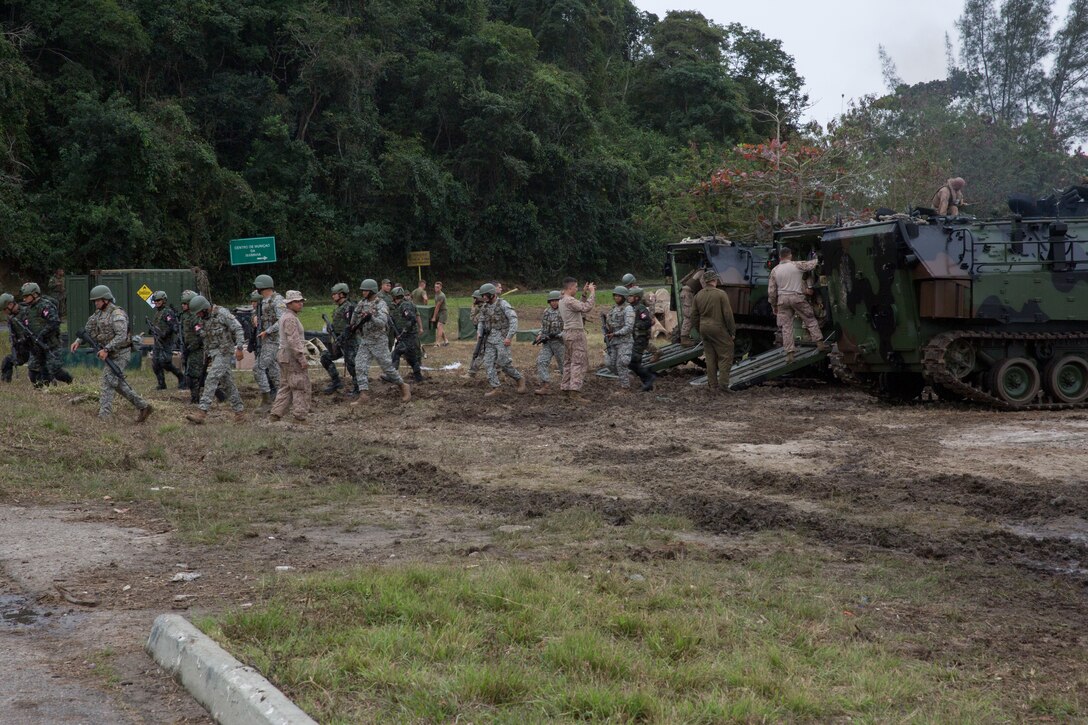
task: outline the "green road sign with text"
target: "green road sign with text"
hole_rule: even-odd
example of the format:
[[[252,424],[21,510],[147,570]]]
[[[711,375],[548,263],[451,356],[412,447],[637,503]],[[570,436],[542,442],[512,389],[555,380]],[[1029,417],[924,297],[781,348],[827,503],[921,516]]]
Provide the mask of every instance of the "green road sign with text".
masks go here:
[[[230,240],[230,261],[232,266],[273,263],[277,261],[275,241],[275,236]]]

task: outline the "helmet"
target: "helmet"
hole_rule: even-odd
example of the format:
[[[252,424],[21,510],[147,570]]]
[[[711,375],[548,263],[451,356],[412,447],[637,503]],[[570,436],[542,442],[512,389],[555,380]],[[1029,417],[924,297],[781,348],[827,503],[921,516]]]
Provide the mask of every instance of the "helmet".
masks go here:
[[[90,292],[90,296],[89,298],[91,302],[101,299],[105,299],[112,302],[115,299],[109,287],[105,285],[97,285]]]
[[[250,296],[250,301],[258,301],[262,299],[262,296],[258,290],[252,290]]]
[[[161,291],[156,291],[152,294],[151,299],[152,301],[167,300],[167,292],[159,290]]]
[[[547,297],[547,301],[556,301],[561,299],[561,292],[557,290],[553,290],[548,293]]]
[[[206,298],[201,295],[194,296],[189,303],[190,312],[196,313],[210,309],[211,303]]]
[[[644,294],[644,290],[639,287],[633,287],[628,290],[627,295],[630,297],[637,297],[641,298]]]
[[[379,290],[377,282],[373,279],[368,278],[363,280],[360,285],[359,289],[363,291],[369,291],[376,294]]]
[[[336,283],[331,289],[331,293],[334,294],[340,293],[341,294],[348,295],[350,292],[349,286],[345,283]]]
[[[401,287],[397,287],[392,289],[391,293],[394,298],[401,297],[405,297],[405,290]]]
[[[20,296],[35,295],[40,295],[41,293],[40,286],[36,283],[30,282],[22,285],[20,292]]]
[[[9,293],[0,294],[0,308],[5,308],[8,304],[13,304],[15,300],[13,295]]]
[[[261,274],[256,277],[253,283],[255,288],[259,290],[264,289],[271,289],[275,287],[271,276],[266,274]]]
[[[629,292],[628,288],[622,286],[618,286],[614,288],[612,295],[624,297],[628,296]]]
[[[627,285],[631,285],[636,282],[636,278],[634,274],[628,273],[622,277],[622,284],[626,286]]]
[[[180,303],[185,304],[189,304],[191,301],[197,294],[195,291],[186,289],[182,292],[179,299]]]
[[[473,291],[472,295],[473,299],[478,299],[481,297],[481,293],[479,289],[477,289]]]
[[[494,295],[497,293],[497,289],[494,284],[488,283],[484,283],[479,289],[481,295]]]

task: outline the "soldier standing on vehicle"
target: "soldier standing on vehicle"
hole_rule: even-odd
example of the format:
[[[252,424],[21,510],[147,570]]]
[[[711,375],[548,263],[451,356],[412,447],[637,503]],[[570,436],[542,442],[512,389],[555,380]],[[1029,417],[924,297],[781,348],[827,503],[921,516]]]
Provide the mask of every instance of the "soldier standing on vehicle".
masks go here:
[[[562,298],[559,303],[559,311],[563,326],[563,336],[565,356],[561,388],[567,395],[576,400],[582,400],[580,393],[588,367],[588,350],[583,316],[593,311],[596,285],[588,282],[583,289],[581,300],[575,299],[578,287],[577,279],[568,277],[563,280]]]
[[[690,332],[693,327],[691,319],[694,299],[696,295],[703,287],[704,277],[706,270],[701,267],[690,271],[681,281],[680,294],[681,313],[683,318],[679,329],[678,340],[681,345],[689,347],[694,344],[690,336]]]
[[[447,298],[443,291],[443,283],[437,280],[434,284],[435,299],[434,310],[431,317],[431,326],[436,330],[435,341],[435,346],[449,346],[449,341],[446,334],[445,328],[447,321]]]
[[[189,308],[198,318],[197,331],[203,340],[205,353],[209,360],[205,385],[198,404],[198,410],[185,416],[193,424],[201,424],[205,421],[213,399],[218,391],[222,390],[234,412],[234,422],[245,421],[244,406],[232,374],[233,361],[241,361],[244,355],[245,337],[242,326],[230,311],[218,305],[212,305],[210,301],[200,294],[190,299]]]
[[[734,343],[736,328],[730,301],[725,291],[718,288],[718,278],[715,272],[707,271],[702,280],[704,287],[694,298],[692,308],[692,328],[698,330],[704,346],[708,388],[711,393],[728,392],[730,369],[733,363]]]
[[[541,346],[536,363],[537,377],[541,384],[533,393],[540,395],[546,395],[551,394],[549,369],[551,361],[555,360],[560,378],[562,378],[564,363],[564,345],[562,340],[563,324],[558,308],[562,295],[560,291],[556,290],[548,293],[547,297],[548,305],[542,316],[540,332],[535,342]]]
[[[486,369],[491,390],[485,393],[485,397],[491,397],[498,394],[501,385],[498,375],[499,370],[517,382],[517,393],[527,392],[527,383],[524,377],[513,364],[510,348],[518,328],[517,314],[507,301],[500,298],[494,285],[489,283],[481,286],[480,291],[484,303],[477,329],[478,336],[484,340],[483,364]]]
[[[277,353],[277,360],[280,366],[281,376],[281,383],[269,417],[272,422],[279,421],[290,407],[294,420],[298,423],[305,423],[310,410],[311,398],[311,387],[304,329],[298,315],[305,303],[305,299],[299,291],[289,289],[284,299],[287,309],[280,321],[280,342]]]
[[[825,350],[829,347],[822,339],[822,334],[811,306],[806,297],[806,288],[804,282],[804,273],[814,270],[819,260],[793,261],[791,248],[783,247],[779,252],[779,262],[770,273],[768,288],[768,295],[781,335],[783,347],[788,360],[792,362],[795,352],[795,344],[793,332],[794,314],[798,315],[811,340],[817,343],[818,349]]]
[[[176,376],[178,381],[178,389],[185,389],[186,385],[184,374],[173,365],[173,353],[179,328],[179,319],[177,311],[169,304],[166,291],[155,291],[150,298],[155,308],[150,319],[150,327],[156,328],[149,331],[154,339],[151,357],[152,368],[157,380],[157,390],[166,390],[165,372],[169,372]]]
[[[321,363],[330,376],[330,382],[323,392],[331,395],[341,389],[342,385],[334,360],[342,354],[346,372],[352,379],[352,389],[349,394],[353,396],[358,394],[358,387],[355,370],[356,340],[354,335],[345,335],[344,331],[350,326],[354,303],[349,297],[350,289],[346,283],[336,283],[331,290],[332,299],[335,306],[330,327],[326,331],[332,341],[330,348],[321,354]]]
[[[29,331],[30,357],[28,365],[32,373],[36,373],[37,378],[36,387],[48,384],[54,380],[70,384],[73,377],[63,368],[64,358],[63,347],[60,338],[60,330],[61,322],[59,310],[52,299],[42,296],[39,285],[33,282],[22,285],[21,292],[23,306],[18,319],[24,328],[24,332]]]
[[[12,294],[4,293],[0,295],[0,308],[7,316],[11,351],[3,360],[0,370],[0,381],[12,383],[15,367],[28,364],[30,356],[29,348],[31,344],[26,332],[16,323],[16,319],[20,313],[21,307]],[[35,382],[36,376],[31,376],[31,383]]]
[[[272,276],[261,274],[254,279],[254,286],[261,296],[257,311],[257,336],[260,347],[253,369],[253,373],[261,394],[262,402],[261,409],[267,410],[275,397],[279,384],[279,368],[276,358],[279,339],[279,321],[286,312],[286,305],[282,296],[275,292]]]
[[[354,409],[369,401],[369,367],[372,360],[377,363],[383,374],[383,378],[400,386],[402,403],[411,400],[411,391],[392,364],[387,331],[389,320],[389,309],[379,295],[378,283],[372,279],[364,279],[360,285],[361,297],[352,314],[352,324],[358,339],[355,366],[356,374],[360,389],[360,396],[351,404]]]
[[[957,216],[959,212],[959,207],[964,205],[963,192],[965,185],[965,180],[960,177],[947,179],[947,183],[935,193],[930,205],[936,210],[938,216]]]
[[[651,333],[655,321],[653,312],[642,302],[643,290],[636,286],[628,290],[628,300],[634,312],[633,339],[633,345],[628,369],[639,377],[642,384],[642,392],[651,391],[657,375],[643,365],[643,355],[649,346]]]
[[[634,309],[627,303],[628,287],[618,286],[613,290],[614,306],[608,313],[605,337],[608,351],[607,367],[617,375],[621,389],[628,390],[630,386],[628,371],[633,348],[633,333],[635,318]]]
[[[399,362],[402,355],[406,360],[412,369],[414,381],[418,383],[423,381],[418,350],[418,334],[421,323],[416,306],[407,296],[403,288],[398,287],[393,289],[392,294],[394,301],[394,306],[390,312],[390,323],[395,333],[395,342],[392,352],[391,362],[393,367],[399,370]]]
[[[99,346],[97,357],[104,363],[109,359],[123,372],[129,362],[133,345],[128,317],[124,310],[114,304],[114,297],[108,286],[98,285],[91,290],[89,298],[95,308],[85,325],[86,334]],[[124,377],[118,376],[108,364],[104,364],[100,386],[98,418],[109,419],[112,414],[112,403],[116,392],[127,400],[138,410],[136,422],[141,424],[153,413],[153,407],[135,392]],[[70,352],[75,353],[81,343],[77,338],[70,344]]]

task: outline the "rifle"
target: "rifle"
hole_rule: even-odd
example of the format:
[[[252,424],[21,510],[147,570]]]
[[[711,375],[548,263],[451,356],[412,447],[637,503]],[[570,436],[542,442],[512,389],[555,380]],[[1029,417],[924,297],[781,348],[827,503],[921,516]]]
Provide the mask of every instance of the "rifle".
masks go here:
[[[487,328],[485,328],[482,335],[479,338],[473,352],[471,360],[474,360],[479,357],[486,342],[486,340],[489,335],[491,330]]]
[[[556,335],[546,335],[541,332],[536,337],[532,343],[532,345],[543,345],[544,343],[560,338]]]
[[[96,355],[103,349],[94,339],[90,337],[85,328],[77,334],[77,339],[83,341],[90,346]],[[118,365],[107,356],[104,363],[122,383],[126,381],[124,373]]]
[[[341,347],[339,343],[339,335],[336,335],[331,322],[326,314],[323,312],[321,316],[326,326],[326,332],[329,336],[330,344],[330,353],[334,360],[337,356],[337,350]]]
[[[10,317],[9,321],[14,320],[28,339],[44,353],[50,352],[49,347],[39,339],[25,322],[17,317]]]
[[[608,316],[606,312],[600,313],[601,321],[602,334],[604,337],[606,347],[610,347],[612,343],[608,338],[612,331],[610,326],[608,323]]]
[[[151,322],[149,318],[145,315],[145,322],[154,339],[161,345],[165,347],[163,340],[164,336],[159,328]]]
[[[251,315],[250,333],[247,347],[249,352],[257,354],[261,345],[261,341],[259,335],[261,330],[258,327],[258,322],[261,318],[260,310],[263,303],[263,299],[258,305]]]

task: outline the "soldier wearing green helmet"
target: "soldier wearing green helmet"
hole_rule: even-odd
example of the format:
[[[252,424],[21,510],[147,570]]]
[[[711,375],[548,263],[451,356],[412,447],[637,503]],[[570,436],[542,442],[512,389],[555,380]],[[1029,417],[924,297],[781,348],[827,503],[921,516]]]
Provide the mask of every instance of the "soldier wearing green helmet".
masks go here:
[[[355,366],[360,392],[358,399],[351,404],[354,410],[369,401],[369,368],[372,361],[376,362],[383,373],[382,378],[400,386],[402,403],[411,400],[411,391],[392,364],[388,340],[389,308],[379,296],[379,288],[375,279],[364,279],[360,285],[361,298],[352,313],[352,329],[357,339],[357,349]]]
[[[637,277],[632,273],[628,273],[623,275],[621,282],[623,286],[629,289],[636,287],[637,283]]]
[[[121,372],[126,368],[132,353],[133,346],[128,314],[114,303],[114,297],[108,286],[98,285],[91,290],[89,297],[95,308],[84,328],[86,333],[99,347],[97,357],[104,362],[110,359]],[[153,413],[153,407],[133,390],[126,379],[115,374],[109,365],[103,365],[99,399],[99,419],[108,420],[112,415],[112,405],[115,395],[119,394],[131,403],[138,411],[136,422],[141,424]],[[77,338],[70,344],[70,349],[74,354],[81,343]]]
[[[415,382],[422,382],[423,378],[420,362],[418,335],[422,328],[422,323],[416,306],[403,288],[397,287],[392,290],[394,305],[390,313],[390,323],[396,334],[391,360],[393,367],[399,369],[399,361],[402,356],[406,359],[413,372],[413,378]]]
[[[636,286],[628,289],[628,301],[634,311],[633,346],[628,369],[637,375],[642,383],[642,391],[647,392],[652,390],[656,375],[642,363],[644,353],[649,346],[650,337],[654,321],[654,315],[643,302],[644,291]]]
[[[20,292],[24,305],[16,317],[16,325],[26,332],[30,343],[28,367],[37,388],[55,381],[72,383],[72,376],[63,368],[64,358],[63,347],[60,337],[61,318],[58,306],[53,299],[42,295],[40,287],[37,283],[30,282],[23,285]]]
[[[178,383],[178,389],[185,389],[187,385],[186,379],[182,371],[177,369],[173,363],[173,353],[180,328],[179,314],[175,308],[168,303],[168,297],[166,291],[155,291],[150,298],[155,310],[148,321],[151,334],[155,338],[151,356],[152,368],[157,380],[157,390],[166,390],[165,373],[169,372],[176,376]]]
[[[261,393],[262,403],[258,410],[264,411],[270,408],[279,386],[279,365],[276,359],[279,340],[279,321],[287,311],[286,303],[283,297],[275,291],[272,276],[262,273],[255,278],[253,284],[261,299],[258,303],[256,314],[257,341],[259,345],[253,370],[254,377]]]
[[[472,305],[470,315],[470,319],[474,329],[478,326],[480,318],[480,314],[483,308],[483,300],[479,289],[472,291]],[[482,352],[482,345],[477,344],[467,372],[464,377],[474,378],[482,361],[482,354],[477,354],[477,350]]]
[[[347,283],[337,283],[331,289],[332,300],[335,306],[330,325],[326,330],[331,342],[330,346],[321,356],[321,364],[330,376],[330,384],[323,390],[327,394],[334,394],[343,387],[335,363],[338,357],[343,356],[345,369],[352,379],[352,387],[349,395],[353,397],[359,394],[358,385],[356,380],[355,361],[357,350],[355,335],[343,335],[350,326],[354,303],[349,297],[350,289]]]
[[[633,334],[635,319],[634,309],[627,303],[628,288],[618,285],[613,291],[615,305],[607,314],[605,326],[605,337],[607,349],[607,368],[617,375],[621,389],[626,390],[630,388],[630,377],[627,373],[633,350]]]
[[[7,314],[11,352],[4,357],[0,371],[0,379],[4,382],[12,382],[15,367],[27,364],[30,358],[30,340],[23,328],[16,323],[15,319],[20,312],[20,305],[12,294],[3,292],[0,296],[0,312]],[[35,381],[37,377],[32,377],[31,382]]]
[[[196,294],[189,302],[189,309],[198,319],[197,330],[204,343],[204,350],[208,360],[206,379],[196,411],[186,415],[187,420],[195,424],[202,424],[206,418],[214,397],[221,391],[227,399],[234,413],[235,422],[245,421],[244,406],[232,374],[233,362],[242,360],[245,343],[245,338],[242,325],[230,311],[218,305],[214,305],[205,297]]]
[[[501,385],[498,375],[499,370],[517,382],[517,390],[518,394],[527,392],[527,384],[524,377],[513,364],[510,347],[516,335],[518,327],[517,314],[507,301],[500,297],[496,285],[488,283],[480,286],[480,293],[484,301],[477,329],[478,340],[482,340],[484,345],[483,356],[483,365],[487,371],[490,390],[484,397],[491,397],[498,394]]]
[[[547,395],[551,393],[549,368],[553,358],[558,368],[558,375],[562,376],[564,360],[564,345],[562,340],[563,322],[558,310],[559,302],[562,296],[558,290],[550,291],[547,297],[548,307],[543,311],[540,332],[533,343],[541,345],[541,350],[537,358],[536,365],[537,377],[541,384],[534,392],[538,395]]]

